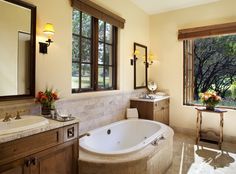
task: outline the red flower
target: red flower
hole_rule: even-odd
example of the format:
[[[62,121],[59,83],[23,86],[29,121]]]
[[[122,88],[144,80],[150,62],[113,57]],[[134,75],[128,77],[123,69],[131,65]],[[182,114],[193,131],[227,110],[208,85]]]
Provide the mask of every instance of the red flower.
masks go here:
[[[48,98],[47,96],[43,95],[42,95],[40,99],[41,104],[42,103],[47,102]]]

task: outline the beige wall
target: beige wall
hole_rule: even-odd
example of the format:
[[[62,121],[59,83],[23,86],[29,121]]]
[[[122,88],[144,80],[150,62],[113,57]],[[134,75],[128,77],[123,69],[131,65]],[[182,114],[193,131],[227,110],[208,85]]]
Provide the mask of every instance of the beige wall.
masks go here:
[[[72,8],[70,5],[70,0],[26,0],[29,2],[37,6],[37,29],[36,74],[36,91],[43,90],[46,86],[58,89],[62,97],[71,97],[75,98],[83,96],[89,96],[102,95],[112,93],[116,93],[118,92],[99,92],[84,94],[75,94],[71,95],[71,62],[72,56],[71,52],[72,46]],[[126,19],[125,28],[119,30],[119,37],[118,60],[119,65],[118,72],[119,89],[123,91],[129,91],[133,90],[133,66],[130,65],[130,58],[132,57],[133,47],[133,42],[137,42],[145,45],[149,45],[149,16],[129,1],[125,0],[114,1],[106,0],[96,0],[96,3],[108,9]],[[49,47],[48,54],[43,55],[38,53],[38,42],[46,39],[42,32],[45,22],[53,23],[55,28],[54,43]]]
[[[206,25],[235,21],[236,19],[236,13],[235,8],[236,4],[236,0],[224,0],[216,3],[175,11],[152,16],[150,17],[128,0],[96,0],[97,3],[126,19],[125,29],[119,31],[119,45],[118,52],[119,66],[118,70],[119,80],[119,87],[121,91],[128,91],[133,90],[133,66],[130,66],[130,60],[133,50],[133,42],[137,42],[149,46],[149,34],[153,53],[157,55],[160,62],[151,66],[151,78],[158,82],[160,88],[169,90],[171,98],[170,111],[171,116],[170,121],[173,126],[195,129],[195,111],[193,107],[183,106],[183,62],[182,43],[177,40],[177,33],[178,29]],[[36,91],[43,90],[46,86],[58,89],[62,98],[78,98],[87,96],[110,95],[118,92],[100,92],[85,94],[77,94],[71,95],[71,65],[72,33],[72,24],[71,19],[72,13],[72,9],[70,5],[70,0],[25,0],[37,6],[37,22],[36,65]],[[42,32],[44,24],[48,22],[54,23],[56,32],[53,38],[54,42],[49,48],[48,54],[44,55],[38,53],[38,42],[47,40]],[[224,130],[226,134],[235,136],[236,129],[234,125],[236,121],[235,111],[230,111],[226,114],[225,121],[225,125]],[[211,127],[216,127],[218,122],[218,117],[213,116],[209,116],[204,123]]]
[[[159,65],[154,65],[151,69],[151,78],[156,80],[160,88],[168,90],[171,96],[170,113],[171,117],[170,119],[171,125],[177,127],[195,129],[196,113],[194,107],[184,106],[183,105],[183,46],[182,42],[177,40],[177,33],[179,29],[223,23],[236,21],[236,0],[225,0],[214,3],[195,7],[160,14],[151,16],[150,21],[151,25],[150,26],[151,46],[154,53],[156,53],[160,61]],[[229,111],[225,116],[225,123],[224,128],[225,134],[229,135],[236,136],[236,129],[235,125],[236,121],[236,111]],[[219,117],[212,115],[204,117],[203,123],[208,127],[214,128],[218,128]]]
[[[4,2],[0,1],[0,13],[1,11],[0,20],[0,56],[0,83],[1,81],[0,90],[0,96],[7,95],[16,95],[17,93],[17,69],[18,47],[18,32],[21,31],[25,32],[30,33],[30,11],[24,8],[20,8],[17,6]]]

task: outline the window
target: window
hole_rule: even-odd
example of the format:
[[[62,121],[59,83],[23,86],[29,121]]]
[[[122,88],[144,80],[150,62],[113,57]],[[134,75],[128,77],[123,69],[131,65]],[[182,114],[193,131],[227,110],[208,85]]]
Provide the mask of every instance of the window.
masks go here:
[[[72,46],[72,92],[75,93],[87,91],[110,90],[116,89],[116,70],[117,34],[117,27],[89,15],[80,11],[73,9],[73,26],[72,30],[73,35]]]
[[[199,98],[199,93],[204,92],[210,89],[215,90],[223,99],[220,105],[232,108],[236,106],[236,34],[231,34],[229,35],[221,35],[212,37],[184,40],[184,104],[191,105],[200,103]]]

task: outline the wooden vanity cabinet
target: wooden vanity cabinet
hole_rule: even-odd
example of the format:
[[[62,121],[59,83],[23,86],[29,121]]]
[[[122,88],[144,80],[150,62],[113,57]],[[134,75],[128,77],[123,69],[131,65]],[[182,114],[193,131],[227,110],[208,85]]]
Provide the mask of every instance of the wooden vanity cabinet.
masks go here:
[[[132,100],[130,102],[130,107],[133,108],[138,108],[139,118],[144,119],[152,120],[161,122],[167,125],[169,125],[169,98],[167,98],[162,100],[156,101],[150,101]]]
[[[0,174],[29,174],[29,169],[27,166],[26,168],[25,161],[27,159],[23,158],[12,162],[6,163],[8,164],[2,165],[0,167]]]
[[[57,129],[52,130],[20,139],[6,143],[0,144],[0,174],[78,174],[78,124],[74,124],[69,126],[68,126]],[[25,146],[21,145],[25,144]]]

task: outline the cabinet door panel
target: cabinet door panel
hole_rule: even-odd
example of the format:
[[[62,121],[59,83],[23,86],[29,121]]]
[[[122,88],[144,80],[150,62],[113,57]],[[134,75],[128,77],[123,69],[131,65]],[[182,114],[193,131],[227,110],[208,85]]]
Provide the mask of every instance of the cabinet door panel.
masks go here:
[[[151,102],[134,101],[132,101],[131,99],[131,102],[130,107],[133,108],[137,108],[139,116],[139,118],[144,119],[153,120],[153,116],[154,112],[153,114],[154,109],[152,108],[154,108],[154,104]]]
[[[21,160],[14,161],[5,165],[1,165],[0,168],[0,174],[29,174],[29,167],[26,167],[25,164],[25,159],[19,159]]]
[[[161,110],[157,110],[153,113],[155,113],[154,116],[154,120],[157,121],[162,122],[163,120],[163,114]]]
[[[31,167],[31,174],[75,174],[77,170],[77,165],[78,161],[77,156],[77,140],[73,141],[71,141],[67,143],[57,146],[59,147],[52,148],[50,149],[37,154],[33,155],[35,159],[35,163],[36,164]]]
[[[164,116],[165,114],[164,119],[164,123],[168,125],[169,125],[169,107],[168,107],[164,109]]]
[[[169,125],[169,108],[163,108],[159,110],[157,110],[155,111],[154,120],[157,121],[161,122],[165,124]]]
[[[165,100],[155,102],[155,104],[153,105],[155,105],[154,109],[157,110],[162,110],[160,109],[165,108],[169,106],[169,99],[165,99]]]
[[[3,172],[0,173],[2,174],[23,174],[23,170],[22,167],[17,167],[13,168]]]

